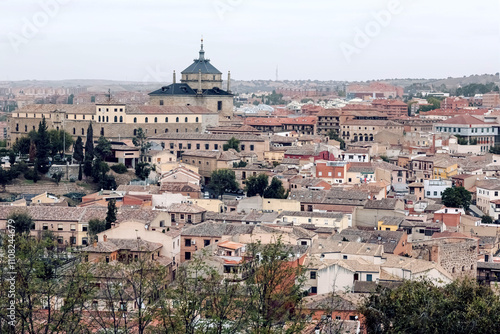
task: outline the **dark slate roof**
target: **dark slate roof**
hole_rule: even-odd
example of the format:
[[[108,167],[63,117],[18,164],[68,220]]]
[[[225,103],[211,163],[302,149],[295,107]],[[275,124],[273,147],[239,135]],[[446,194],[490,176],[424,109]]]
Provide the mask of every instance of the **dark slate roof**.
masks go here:
[[[153,92],[149,93],[149,95],[196,95],[196,91],[191,88],[188,84],[182,83],[175,83],[167,86],[164,86],[157,90]]]
[[[175,83],[161,88],[148,94],[148,95],[152,96],[159,95],[197,95],[197,89],[192,89],[188,84],[184,83]],[[202,95],[209,96],[231,96],[232,94],[228,92],[217,87],[209,89],[202,89]]]
[[[203,89],[203,95],[208,95],[212,96],[213,95],[217,96],[224,95],[231,95],[233,94],[229,93],[228,92],[217,87],[215,87],[211,89]]]
[[[205,59],[204,55],[203,44],[202,44],[198,59],[194,59],[194,62],[184,70],[180,73],[185,74],[198,74],[201,69],[201,74],[222,74],[220,71],[211,64],[209,59]]]
[[[211,64],[209,59],[195,59],[193,63],[180,73],[185,74],[198,74],[200,69],[202,74],[221,74],[221,72]]]

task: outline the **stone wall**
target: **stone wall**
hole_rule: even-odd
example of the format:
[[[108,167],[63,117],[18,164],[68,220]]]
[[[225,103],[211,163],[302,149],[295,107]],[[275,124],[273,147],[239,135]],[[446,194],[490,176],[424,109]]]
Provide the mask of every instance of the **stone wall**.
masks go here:
[[[476,239],[468,238],[439,238],[427,241],[413,241],[413,257],[435,262],[439,264],[449,273],[455,278],[466,277],[476,278],[477,266],[478,242]]]
[[[71,179],[78,180],[79,165],[51,165],[49,169],[48,173],[45,175],[50,178],[53,174],[58,172],[62,172],[63,174],[62,180],[69,180]]]

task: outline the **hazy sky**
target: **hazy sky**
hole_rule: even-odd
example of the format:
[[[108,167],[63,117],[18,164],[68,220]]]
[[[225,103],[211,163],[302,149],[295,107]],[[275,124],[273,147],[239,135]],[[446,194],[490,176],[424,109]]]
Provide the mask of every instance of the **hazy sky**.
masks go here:
[[[200,37],[204,37],[206,55],[219,70],[226,74],[229,69],[234,79],[275,79],[277,65],[280,79],[361,80],[392,78],[433,78],[498,72],[500,68],[500,2],[496,0],[459,1],[455,0],[229,0],[193,0],[187,1],[151,0],[0,0],[0,80],[101,79],[145,81],[170,81],[172,70],[180,72],[198,56]]]

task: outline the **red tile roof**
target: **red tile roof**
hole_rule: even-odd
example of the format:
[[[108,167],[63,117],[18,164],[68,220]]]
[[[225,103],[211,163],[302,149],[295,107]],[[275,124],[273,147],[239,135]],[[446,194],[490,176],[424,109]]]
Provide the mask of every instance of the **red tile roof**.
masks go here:
[[[483,121],[473,116],[466,114],[462,115],[455,116],[451,118],[438,123],[439,124],[450,124],[469,125],[481,125],[488,124]]]

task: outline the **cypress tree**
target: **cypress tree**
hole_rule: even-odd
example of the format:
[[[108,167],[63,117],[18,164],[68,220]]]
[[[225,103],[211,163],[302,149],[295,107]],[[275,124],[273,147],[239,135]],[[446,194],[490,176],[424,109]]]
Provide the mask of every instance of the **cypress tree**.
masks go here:
[[[84,172],[86,176],[91,176],[92,174],[92,162],[94,158],[94,151],[93,134],[92,123],[90,123],[87,130],[86,144],[85,147],[84,168]]]

